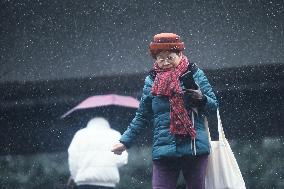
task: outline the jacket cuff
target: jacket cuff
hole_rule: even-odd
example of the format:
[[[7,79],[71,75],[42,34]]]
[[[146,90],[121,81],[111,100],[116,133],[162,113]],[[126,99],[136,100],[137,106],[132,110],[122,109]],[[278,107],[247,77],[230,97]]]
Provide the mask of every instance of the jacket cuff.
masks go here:
[[[121,142],[128,150],[130,147],[130,145],[126,142],[120,139],[119,142],[120,140],[120,144]]]

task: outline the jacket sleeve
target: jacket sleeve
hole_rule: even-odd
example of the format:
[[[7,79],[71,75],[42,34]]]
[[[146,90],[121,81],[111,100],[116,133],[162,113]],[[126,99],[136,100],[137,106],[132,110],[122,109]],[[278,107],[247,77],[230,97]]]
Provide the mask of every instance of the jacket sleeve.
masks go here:
[[[123,151],[125,152],[122,152],[122,154],[118,156],[116,156],[117,158],[117,162],[116,160],[117,167],[120,167],[127,164],[128,162],[128,155],[127,151]]]
[[[142,96],[140,102],[139,107],[134,118],[131,122],[129,126],[120,139],[121,144],[122,143],[128,148],[131,146],[134,140],[141,132],[141,131],[147,127],[152,119],[152,99],[151,90],[153,81],[151,80],[150,76],[146,76],[145,83],[143,89]]]
[[[194,78],[197,83],[199,86],[201,91],[204,96],[203,99],[204,103],[202,108],[205,112],[205,114],[207,114],[211,111],[216,111],[216,110],[218,107],[218,102],[216,96],[213,91],[212,87],[209,82],[203,71],[200,69],[199,68],[195,74],[194,73]]]
[[[79,155],[77,150],[79,145],[79,140],[80,138],[78,132],[77,132],[73,138],[71,143],[68,149],[68,160],[69,168],[72,178],[74,178],[75,180],[77,173],[78,169],[78,165]]]

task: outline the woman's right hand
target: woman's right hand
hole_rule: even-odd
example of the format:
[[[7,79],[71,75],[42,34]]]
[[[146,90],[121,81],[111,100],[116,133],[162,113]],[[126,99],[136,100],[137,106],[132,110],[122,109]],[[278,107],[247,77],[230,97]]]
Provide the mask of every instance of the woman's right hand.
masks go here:
[[[126,148],[124,144],[120,143],[116,144],[115,144],[112,149],[111,151],[115,154],[119,155],[123,154],[121,153],[126,150]]]

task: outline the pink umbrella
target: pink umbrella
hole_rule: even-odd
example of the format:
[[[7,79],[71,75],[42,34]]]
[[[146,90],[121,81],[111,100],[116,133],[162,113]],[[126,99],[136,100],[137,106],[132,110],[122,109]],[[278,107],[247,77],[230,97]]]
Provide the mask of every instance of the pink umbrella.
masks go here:
[[[114,94],[111,94],[107,95],[98,95],[89,97],[67,112],[61,116],[61,119],[66,117],[66,116],[70,114],[76,110],[80,109],[84,109],[96,107],[100,107],[104,106],[115,105],[133,108],[138,108],[139,106],[139,102],[136,98],[129,96],[123,96]]]

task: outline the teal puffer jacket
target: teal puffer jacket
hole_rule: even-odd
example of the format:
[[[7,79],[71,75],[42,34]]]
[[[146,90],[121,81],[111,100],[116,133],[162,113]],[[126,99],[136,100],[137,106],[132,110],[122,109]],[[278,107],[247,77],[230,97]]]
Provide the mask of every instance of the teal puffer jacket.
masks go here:
[[[204,73],[201,69],[197,68],[193,76],[194,80],[198,85],[203,94],[206,99],[205,103],[200,107],[198,109],[197,113],[194,113],[194,126],[196,130],[197,134],[195,141],[189,137],[180,137],[170,133],[169,129],[170,125],[170,107],[168,97],[162,96],[153,96],[151,93],[153,83],[153,79],[150,75],[146,77],[140,104],[135,116],[130,125],[121,137],[120,142],[124,144],[128,148],[132,145],[137,135],[139,135],[143,129],[145,129],[149,124],[153,126],[153,148],[152,154],[153,160],[162,158],[163,157],[180,157],[186,155],[198,155],[209,154],[210,148],[207,131],[206,131],[204,123],[204,117],[212,111],[217,110],[218,103],[215,95]],[[184,88],[184,84],[180,82],[182,88]],[[187,104],[187,109],[192,108]],[[192,110],[190,114],[193,114]]]

